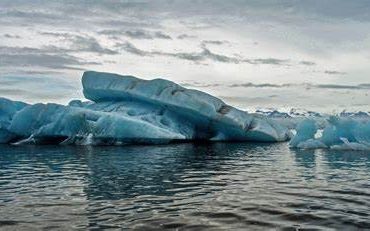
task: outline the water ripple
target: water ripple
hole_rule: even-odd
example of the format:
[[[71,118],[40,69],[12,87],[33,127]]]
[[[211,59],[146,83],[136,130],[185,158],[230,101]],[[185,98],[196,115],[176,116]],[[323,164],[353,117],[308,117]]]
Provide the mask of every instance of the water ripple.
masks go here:
[[[34,146],[20,147],[0,146],[0,229],[10,230],[51,229],[64,230],[81,229],[188,230],[297,230],[301,229],[328,230],[359,230],[370,229],[370,184],[369,180],[370,166],[370,152],[349,152],[326,150],[290,150],[285,143],[279,144],[263,144],[219,143],[217,144],[187,144],[148,146],[106,147],[80,147]]]

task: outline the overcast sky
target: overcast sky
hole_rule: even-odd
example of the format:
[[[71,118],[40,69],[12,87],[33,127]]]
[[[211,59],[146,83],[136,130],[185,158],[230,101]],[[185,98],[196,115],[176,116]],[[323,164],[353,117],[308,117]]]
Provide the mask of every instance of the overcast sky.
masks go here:
[[[45,1],[37,0],[0,0],[0,96],[31,102],[52,102],[67,103],[70,98],[82,98],[80,79],[84,70],[93,70],[129,74],[148,79],[159,77],[169,79],[189,87],[203,90],[215,95],[236,106],[244,108],[269,107],[284,108],[297,107],[310,109],[341,110],[346,109],[369,110],[370,70],[370,0],[312,0],[308,1],[288,0],[203,0],[124,1],[102,0]]]

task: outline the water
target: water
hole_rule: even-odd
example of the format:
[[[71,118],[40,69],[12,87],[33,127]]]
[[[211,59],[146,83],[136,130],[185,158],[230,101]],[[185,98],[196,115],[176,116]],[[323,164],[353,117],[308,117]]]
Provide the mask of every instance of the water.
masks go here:
[[[218,143],[216,144],[183,144],[156,146],[100,147],[25,146],[21,147],[0,146],[0,230],[41,230],[102,229],[173,230],[201,230],[205,229],[218,230],[263,230],[336,229],[347,230],[370,229],[370,152],[310,151],[289,150],[286,143],[269,144]]]

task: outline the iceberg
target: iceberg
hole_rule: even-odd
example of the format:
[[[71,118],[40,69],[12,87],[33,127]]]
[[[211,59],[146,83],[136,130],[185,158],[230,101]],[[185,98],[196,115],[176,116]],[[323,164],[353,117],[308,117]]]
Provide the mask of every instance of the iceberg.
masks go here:
[[[115,145],[137,143],[155,144],[180,141],[187,142],[199,140],[208,141],[243,141],[276,142],[289,140],[292,135],[288,128],[262,115],[249,114],[226,104],[221,100],[204,92],[185,88],[173,82],[162,79],[145,80],[130,76],[124,76],[108,73],[88,71],[82,75],[83,94],[88,101],[73,100],[67,105],[62,105],[50,103],[46,104],[41,103],[30,105],[5,99],[0,99],[0,143],[27,144],[68,144]]]
[[[314,121],[307,119],[301,122],[296,129],[297,133],[290,142],[290,146],[293,148],[310,149],[327,148],[341,150],[370,150],[370,120],[357,120],[353,118],[347,117],[331,116],[327,121],[327,123],[320,133]]]
[[[14,134],[8,129],[15,114],[22,109],[28,105],[24,103],[16,101],[12,101],[4,98],[0,98],[0,144],[2,143],[6,143],[10,142],[15,138],[15,134]]]

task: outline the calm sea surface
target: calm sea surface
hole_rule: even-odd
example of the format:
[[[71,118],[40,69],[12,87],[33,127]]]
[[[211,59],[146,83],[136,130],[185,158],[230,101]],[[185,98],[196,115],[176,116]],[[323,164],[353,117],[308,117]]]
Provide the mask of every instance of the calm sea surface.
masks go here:
[[[157,146],[91,147],[27,146],[20,147],[0,146],[0,230],[51,230],[92,229],[183,230],[294,230],[317,229],[363,230],[370,229],[370,152],[326,151],[321,150],[311,151],[290,150],[286,143],[274,144],[218,143],[214,144],[181,144]]]

